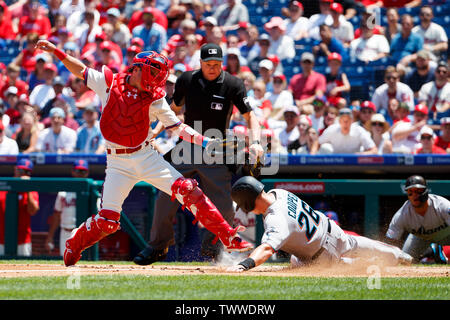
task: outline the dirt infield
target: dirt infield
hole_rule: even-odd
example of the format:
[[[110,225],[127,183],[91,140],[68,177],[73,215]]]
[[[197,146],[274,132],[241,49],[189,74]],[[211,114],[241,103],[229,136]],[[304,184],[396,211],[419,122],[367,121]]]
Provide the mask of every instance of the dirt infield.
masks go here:
[[[328,267],[314,266],[292,269],[287,267],[264,265],[243,273],[232,273],[226,272],[226,267],[216,266],[198,266],[166,265],[139,266],[131,264],[129,265],[100,265],[84,264],[80,263],[78,266],[66,268],[63,264],[0,264],[0,278],[21,277],[34,277],[69,276],[75,273],[81,275],[134,275],[157,276],[196,275],[214,275],[277,276],[286,277],[290,276],[301,277],[367,277],[377,272],[382,277],[450,277],[450,266],[445,266],[440,267],[436,266],[405,266],[385,267],[374,265],[334,266],[332,268]]]

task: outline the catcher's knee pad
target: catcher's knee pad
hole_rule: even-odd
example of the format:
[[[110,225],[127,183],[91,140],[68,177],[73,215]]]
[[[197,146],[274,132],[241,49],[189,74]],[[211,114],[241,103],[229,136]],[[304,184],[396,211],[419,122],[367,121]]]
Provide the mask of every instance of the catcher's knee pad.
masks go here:
[[[111,234],[117,231],[120,227],[120,222],[119,224],[120,217],[120,213],[111,210],[103,209],[92,219],[94,219],[99,230],[107,234]]]
[[[172,202],[176,197],[176,195],[180,195],[183,200],[182,205],[189,208],[192,204],[196,204],[204,195],[203,191],[198,187],[198,182],[194,179],[187,178],[181,177],[176,180],[173,184],[171,188],[172,194]]]

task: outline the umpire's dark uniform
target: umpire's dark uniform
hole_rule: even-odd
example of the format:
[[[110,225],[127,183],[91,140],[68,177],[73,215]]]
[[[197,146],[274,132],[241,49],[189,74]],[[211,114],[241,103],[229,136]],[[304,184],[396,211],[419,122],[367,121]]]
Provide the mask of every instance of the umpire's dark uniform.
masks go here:
[[[243,114],[253,110],[247,101],[246,89],[242,80],[223,71],[215,81],[209,81],[205,79],[201,70],[184,72],[177,80],[173,97],[174,104],[179,107],[185,105],[184,113],[185,123],[204,135],[209,137],[214,136],[214,131],[219,131],[225,138],[234,106]],[[232,226],[235,213],[231,197],[231,186],[232,172],[226,164],[204,164],[203,157],[199,156],[203,153],[203,149],[196,145],[181,141],[172,151],[167,153],[165,158],[186,178],[196,178],[204,192],[217,207],[227,222]],[[149,245],[158,251],[174,244],[173,220],[179,205],[178,201],[172,202],[169,195],[160,192],[156,201]],[[211,243],[215,235],[207,231],[202,242],[202,255],[214,257],[218,254],[218,245],[214,246]],[[180,151],[184,158],[184,162],[180,164]],[[184,154],[188,149],[190,154]]]

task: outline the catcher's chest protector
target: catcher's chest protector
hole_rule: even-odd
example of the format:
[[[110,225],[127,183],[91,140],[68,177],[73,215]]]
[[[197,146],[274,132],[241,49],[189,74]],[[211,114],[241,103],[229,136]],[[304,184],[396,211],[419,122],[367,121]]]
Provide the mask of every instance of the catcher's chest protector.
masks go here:
[[[159,88],[152,94],[140,91],[126,83],[127,73],[119,73],[114,76],[110,90],[110,95],[107,103],[103,110],[100,122],[100,128],[105,140],[128,147],[135,147],[143,143],[147,137],[150,127],[149,110],[151,103],[163,97],[165,92]],[[108,77],[106,79],[108,85]]]

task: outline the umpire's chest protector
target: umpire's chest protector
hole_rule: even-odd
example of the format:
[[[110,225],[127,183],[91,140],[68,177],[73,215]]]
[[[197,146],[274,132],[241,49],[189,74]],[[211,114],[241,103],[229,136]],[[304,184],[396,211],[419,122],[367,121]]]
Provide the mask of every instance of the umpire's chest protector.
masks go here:
[[[109,99],[103,110],[100,122],[100,129],[105,139],[111,142],[128,147],[135,147],[143,143],[147,137],[150,128],[149,109],[153,101],[156,101],[164,96],[164,91],[161,89],[152,94],[140,91],[126,83],[127,73],[120,73],[113,76],[105,70],[105,75],[107,86],[111,83]]]

